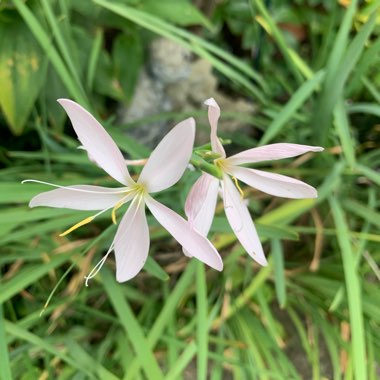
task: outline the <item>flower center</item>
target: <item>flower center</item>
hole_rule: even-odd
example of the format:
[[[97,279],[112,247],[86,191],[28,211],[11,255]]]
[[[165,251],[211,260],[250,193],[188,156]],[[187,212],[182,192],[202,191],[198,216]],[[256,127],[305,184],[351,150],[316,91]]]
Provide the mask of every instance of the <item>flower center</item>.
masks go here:
[[[222,171],[225,172],[227,168],[227,164],[228,165],[225,159],[223,158],[218,158],[214,160],[214,164]]]
[[[229,164],[227,160],[223,158],[219,158],[215,160],[214,159],[214,164],[223,172],[228,173]],[[240,194],[241,199],[244,199],[244,193],[240,186],[236,177],[231,175],[231,173],[229,173],[231,176],[232,180],[233,180],[236,187]]]
[[[132,198],[139,197],[145,197],[143,196],[147,194],[147,191],[145,185],[140,183],[134,183],[133,185],[127,188],[127,189],[123,195],[122,199],[117,203],[115,205],[112,210],[111,214],[112,222],[117,225],[116,215],[116,211],[125,203],[127,198],[134,197]]]
[[[146,187],[145,184],[141,183],[135,183],[134,185],[130,187],[130,194],[132,194],[135,196],[145,196],[147,193],[148,192]]]

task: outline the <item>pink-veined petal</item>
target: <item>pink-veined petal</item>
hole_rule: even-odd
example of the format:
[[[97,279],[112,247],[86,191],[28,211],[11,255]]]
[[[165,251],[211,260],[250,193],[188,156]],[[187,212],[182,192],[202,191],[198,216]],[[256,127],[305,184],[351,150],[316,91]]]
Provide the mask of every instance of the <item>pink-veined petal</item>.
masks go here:
[[[211,145],[213,151],[220,154],[224,159],[226,156],[225,151],[217,135],[217,130],[218,122],[220,115],[220,107],[213,98],[209,98],[203,103],[208,106],[208,117],[211,129],[210,137]]]
[[[237,154],[227,158],[228,163],[232,165],[236,165],[259,162],[264,161],[277,160],[281,159],[294,157],[303,154],[307,152],[319,152],[324,150],[324,148],[315,146],[310,146],[297,144],[285,143],[276,143],[246,150]]]
[[[129,280],[137,275],[143,267],[146,261],[148,255],[150,242],[149,235],[149,230],[145,213],[145,205],[143,200],[135,198],[126,212],[121,221],[114,239],[114,249],[116,261],[116,278],[118,282],[124,282]]]
[[[191,226],[203,235],[207,236],[211,226],[215,211],[218,193],[219,183],[218,179],[204,172],[194,184],[187,197],[185,205],[185,212]]]
[[[261,265],[266,266],[267,263],[260,240],[247,207],[244,202],[240,194],[231,180],[227,175],[224,175],[222,184],[223,188],[224,207],[227,218],[232,229],[239,241],[250,256]]]
[[[30,207],[44,206],[58,208],[65,208],[79,210],[103,210],[112,207],[123,198],[123,193],[120,192],[124,189],[122,188],[107,188],[98,186],[82,185],[74,185],[56,189],[38,194],[37,196],[33,197],[29,204]]]
[[[164,205],[158,202],[148,195],[145,200],[150,211],[157,220],[181,245],[189,254],[189,255],[194,257],[205,263],[211,267],[219,271],[223,270],[223,263],[217,251],[207,238],[203,237],[201,234],[192,229],[188,222],[179,215]]]
[[[318,195],[316,189],[309,185],[299,180],[283,175],[258,170],[235,166],[228,168],[228,173],[234,176],[248,185],[259,190],[274,196],[297,199],[308,198],[316,198]]]
[[[145,185],[148,192],[155,192],[163,190],[175,184],[182,176],[188,164],[191,157],[195,135],[195,122],[193,118],[188,118],[175,126],[161,141],[151,154],[140,175],[138,182]]]
[[[65,110],[69,117],[80,142],[93,160],[112,177],[122,184],[127,185],[134,183],[130,176],[122,154],[117,146],[111,137],[96,119],[86,110],[78,104],[73,101],[66,99],[59,99],[58,101]]]

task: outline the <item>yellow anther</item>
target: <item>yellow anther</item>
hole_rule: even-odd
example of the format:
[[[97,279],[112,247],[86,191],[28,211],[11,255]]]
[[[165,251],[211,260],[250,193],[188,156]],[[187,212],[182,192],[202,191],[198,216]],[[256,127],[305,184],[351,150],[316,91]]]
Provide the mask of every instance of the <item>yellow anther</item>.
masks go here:
[[[120,201],[116,204],[112,210],[111,217],[112,218],[112,222],[115,224],[117,224],[116,216],[116,212],[124,203],[122,199],[121,201]]]
[[[91,222],[95,217],[96,216],[92,216],[88,217],[76,224],[64,232],[58,235],[61,236],[65,236],[73,231],[78,228],[82,226]]]
[[[242,200],[243,198],[244,200],[244,193],[240,186],[239,185],[237,178],[234,176],[232,176],[233,182],[234,180],[235,185],[237,188],[240,194]]]

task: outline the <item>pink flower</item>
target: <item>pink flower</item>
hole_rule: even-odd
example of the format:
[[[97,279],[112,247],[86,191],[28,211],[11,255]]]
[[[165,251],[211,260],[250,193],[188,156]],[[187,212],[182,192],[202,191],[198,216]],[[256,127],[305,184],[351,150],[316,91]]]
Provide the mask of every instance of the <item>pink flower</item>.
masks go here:
[[[54,185],[57,189],[39,194],[31,200],[29,207],[43,206],[85,210],[100,210],[98,213],[80,222],[61,235],[64,235],[89,222],[105,211],[112,210],[112,219],[116,223],[116,210],[129,201],[130,206],[122,218],[113,241],[108,252],[96,266],[87,278],[86,284],[89,279],[94,277],[104,263],[110,252],[114,249],[116,260],[116,277],[119,282],[127,281],[137,275],[144,265],[147,258],[150,243],[148,226],[145,213],[145,204],[161,225],[193,256],[219,271],[224,267],[217,251],[207,239],[192,229],[187,221],[170,209],[152,198],[150,194],[166,189],[178,181],[187,167],[192,151],[195,132],[195,120],[191,118],[181,122],[168,133],[153,151],[136,182],[131,177],[122,154],[110,136],[91,114],[75,102],[65,99],[59,100],[71,120],[74,129],[82,145],[94,162],[120,183],[123,187],[113,188],[85,185],[79,185],[63,187]]]
[[[324,148],[303,145],[282,143],[268,145],[247,150],[227,158],[225,151],[217,135],[217,125],[220,114],[220,108],[214,99],[210,98],[204,102],[208,107],[208,116],[211,128],[210,136],[212,151],[221,156],[213,161],[222,173],[222,180],[204,172],[193,186],[186,200],[185,211],[189,221],[194,229],[207,236],[213,220],[219,189],[221,185],[225,212],[229,223],[236,236],[249,255],[261,265],[267,265],[262,246],[249,212],[243,197],[243,193],[238,184],[237,179],[252,187],[272,195],[289,198],[317,198],[317,192],[314,188],[303,182],[286,176],[244,167],[240,165],[285,158],[294,157],[310,151],[319,152]],[[191,256],[190,252],[183,251],[187,254]]]

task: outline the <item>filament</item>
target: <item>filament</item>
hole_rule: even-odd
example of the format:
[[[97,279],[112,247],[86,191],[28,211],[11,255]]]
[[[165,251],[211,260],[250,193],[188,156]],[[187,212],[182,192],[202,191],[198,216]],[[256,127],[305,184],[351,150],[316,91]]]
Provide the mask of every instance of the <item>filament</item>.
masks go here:
[[[119,208],[125,203],[129,201],[131,197],[131,194],[128,194],[122,198],[119,202],[117,202],[115,206],[112,206],[105,209],[92,216],[88,217],[81,221],[77,223],[73,226],[59,235],[60,236],[65,236],[80,227],[91,222],[93,220],[98,216],[107,211],[113,208],[111,216],[113,221],[115,225],[116,223],[116,218],[115,211]]]
[[[30,179],[26,179],[21,182],[22,184],[30,182],[35,183],[43,184],[58,188],[68,189],[69,190],[88,193],[103,194],[111,194],[109,193],[115,194],[119,194],[126,193],[132,191],[132,189],[128,188],[118,189],[114,191],[113,190],[109,191],[101,191],[89,190],[71,187],[72,186],[77,186],[79,185],[63,186],[51,183],[38,180]]]
[[[113,242],[110,247],[106,254],[103,257],[95,266],[91,271],[88,276],[85,276],[85,286],[88,287],[88,281],[96,276],[101,269],[109,255],[114,248],[114,242]]]
[[[234,180],[235,185],[237,188],[240,194],[241,198],[242,201],[244,198],[244,193],[240,186],[239,186],[237,178],[234,176],[232,176],[233,182]]]
[[[112,221],[116,226],[117,223],[116,216],[116,212],[124,203],[124,199],[121,200],[113,207],[111,215]]]

